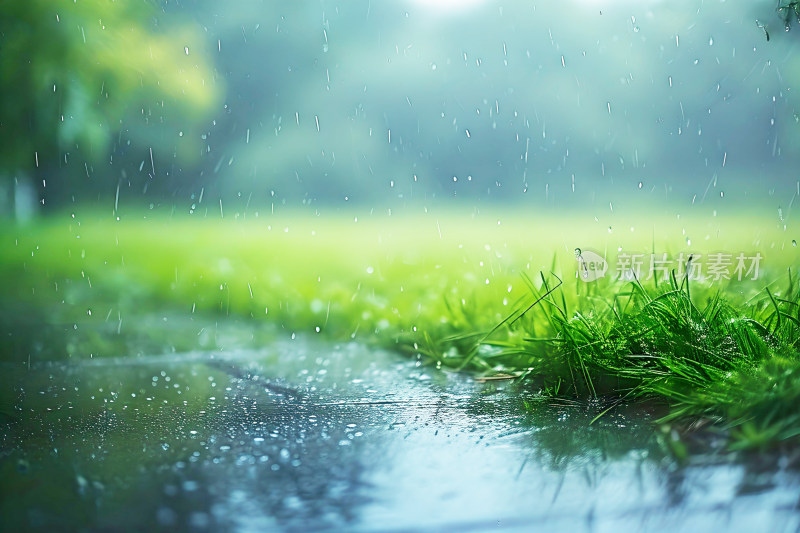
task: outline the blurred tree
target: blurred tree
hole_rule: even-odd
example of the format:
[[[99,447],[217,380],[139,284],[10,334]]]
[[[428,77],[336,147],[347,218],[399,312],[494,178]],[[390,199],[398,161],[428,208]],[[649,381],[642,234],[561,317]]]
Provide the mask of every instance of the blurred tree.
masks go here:
[[[0,172],[0,184],[19,183],[32,177],[42,205],[66,200],[57,196],[82,185],[74,183],[79,169],[86,179],[92,164],[111,160],[113,147],[129,116],[152,117],[154,108],[168,108],[172,120],[180,118],[181,129],[187,140],[174,150],[176,158],[187,160],[200,155],[200,129],[221,100],[222,86],[215,78],[199,27],[177,23],[150,0],[111,1],[107,0],[77,0],[70,2],[54,2],[50,0],[4,0],[0,13]],[[117,186],[117,176],[104,180]]]

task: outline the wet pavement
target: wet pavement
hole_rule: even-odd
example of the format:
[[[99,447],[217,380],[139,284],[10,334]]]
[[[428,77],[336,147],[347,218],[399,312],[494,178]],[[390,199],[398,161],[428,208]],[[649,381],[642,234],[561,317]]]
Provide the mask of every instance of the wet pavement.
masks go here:
[[[800,476],[777,460],[769,468],[712,456],[699,457],[681,467],[663,450],[648,413],[618,407],[591,423],[606,406],[586,404],[545,404],[505,383],[481,384],[464,375],[441,372],[393,354],[353,344],[333,346],[293,339],[258,351],[196,352],[160,356],[2,367],[0,382],[0,528],[4,531],[263,531],[267,530],[436,531],[531,530],[554,531],[797,531],[800,527]]]

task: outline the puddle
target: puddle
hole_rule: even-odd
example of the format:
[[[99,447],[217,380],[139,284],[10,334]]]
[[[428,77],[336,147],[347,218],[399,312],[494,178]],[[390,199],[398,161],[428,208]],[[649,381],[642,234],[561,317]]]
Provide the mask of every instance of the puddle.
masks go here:
[[[252,351],[204,352],[38,365],[30,368],[6,365],[1,369],[0,424],[0,530],[178,530],[201,531],[324,530],[383,531],[529,529],[692,531],[714,527],[734,531],[796,531],[800,524],[798,474],[779,466],[767,470],[710,459],[680,468],[660,449],[646,412],[614,411],[589,425],[601,408],[584,405],[542,405],[525,411],[526,395],[503,390],[507,385],[480,385],[465,376],[434,371],[392,354],[354,345],[329,346],[295,340]]]

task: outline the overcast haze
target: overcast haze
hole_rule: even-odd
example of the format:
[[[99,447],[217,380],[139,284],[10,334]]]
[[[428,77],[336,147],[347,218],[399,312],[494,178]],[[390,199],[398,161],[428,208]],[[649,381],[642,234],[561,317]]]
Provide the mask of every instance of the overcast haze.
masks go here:
[[[34,183],[42,173],[51,180],[49,204],[116,199],[122,203],[172,204],[186,211],[198,201],[248,204],[400,206],[454,199],[475,206],[494,202],[564,206],[597,206],[673,202],[677,205],[754,202],[773,208],[792,202],[798,188],[797,166],[800,128],[796,88],[800,79],[796,30],[787,32],[772,0],[733,2],[716,0],[519,2],[419,0],[386,3],[371,0],[292,2],[186,0],[166,3],[163,12],[146,20],[150,30],[172,38],[171,49],[195,67],[177,72],[194,72],[192,104],[158,96],[130,105],[121,120],[110,122],[111,141],[105,154],[95,146],[66,145],[59,154],[35,149]],[[83,51],[98,55],[103,49],[84,33]],[[163,80],[142,75],[142,81],[165,87]],[[206,107],[194,114],[181,109],[190,105]],[[88,101],[102,94],[90,85]],[[120,66],[131,60],[119,53]]]

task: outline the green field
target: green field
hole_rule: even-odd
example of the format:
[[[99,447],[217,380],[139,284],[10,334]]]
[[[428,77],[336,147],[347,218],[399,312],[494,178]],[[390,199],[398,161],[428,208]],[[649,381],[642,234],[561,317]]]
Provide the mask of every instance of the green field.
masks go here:
[[[791,233],[773,217],[615,215],[606,219],[579,213],[422,210],[402,213],[359,211],[326,213],[296,212],[207,217],[141,211],[117,216],[63,213],[23,225],[7,224],[0,233],[4,253],[0,259],[2,360],[22,366],[55,360],[147,355],[190,350],[230,350],[297,336],[317,336],[337,342],[352,341],[394,349],[424,363],[471,372],[479,379],[514,378],[547,398],[604,399],[612,408],[621,402],[646,402],[664,406],[664,428],[675,429],[674,452],[686,454],[679,437],[699,427],[724,435],[731,448],[766,448],[796,445],[800,429],[800,305],[795,271],[799,252]],[[576,248],[583,256],[607,259],[606,276],[586,283],[578,277],[595,266],[577,259]],[[642,263],[636,276],[621,267],[632,261]],[[0,409],[10,415],[11,397],[4,397]]]

